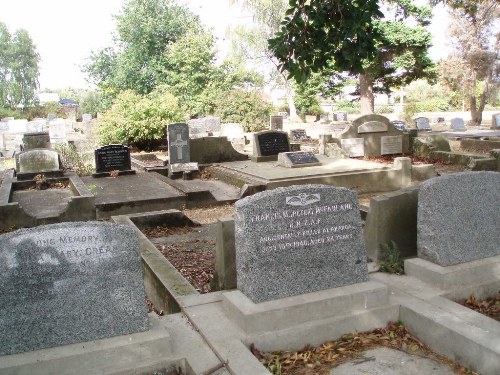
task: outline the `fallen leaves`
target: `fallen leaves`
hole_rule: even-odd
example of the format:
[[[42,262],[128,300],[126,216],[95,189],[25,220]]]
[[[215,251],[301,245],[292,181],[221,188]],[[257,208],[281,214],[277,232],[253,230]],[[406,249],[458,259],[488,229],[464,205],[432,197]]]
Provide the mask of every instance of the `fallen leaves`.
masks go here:
[[[475,295],[471,294],[468,299],[459,303],[475,311],[492,318],[500,322],[500,290],[495,297],[489,297],[483,300],[477,299]]]
[[[162,310],[157,309],[154,305],[152,301],[148,298],[146,300],[146,304],[148,309],[148,313],[155,312],[157,315],[162,316],[164,315],[164,311]]]
[[[146,228],[141,231],[148,237],[156,238],[179,234],[185,234],[197,230],[193,227],[184,226],[182,227],[157,226],[153,228]]]
[[[293,375],[328,375],[331,369],[343,363],[351,361],[370,361],[375,359],[365,355],[364,351],[378,347],[386,347],[406,352],[411,354],[438,360],[447,364],[458,374],[477,374],[466,369],[447,358],[434,352],[424,344],[412,336],[403,324],[390,322],[387,327],[366,332],[345,334],[337,340],[326,342],[316,347],[307,346],[298,351],[292,352],[286,351],[265,353],[259,351],[252,343],[250,350],[272,374]]]

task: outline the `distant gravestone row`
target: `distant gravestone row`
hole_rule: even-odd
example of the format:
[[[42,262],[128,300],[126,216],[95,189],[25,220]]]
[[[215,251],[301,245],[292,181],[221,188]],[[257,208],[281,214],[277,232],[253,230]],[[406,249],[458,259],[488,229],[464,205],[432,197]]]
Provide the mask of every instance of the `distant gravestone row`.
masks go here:
[[[6,355],[144,331],[148,329],[148,321],[142,271],[137,236],[133,230],[125,226],[103,222],[50,224],[29,229],[22,229],[8,234],[0,235],[0,328],[0,355]]]

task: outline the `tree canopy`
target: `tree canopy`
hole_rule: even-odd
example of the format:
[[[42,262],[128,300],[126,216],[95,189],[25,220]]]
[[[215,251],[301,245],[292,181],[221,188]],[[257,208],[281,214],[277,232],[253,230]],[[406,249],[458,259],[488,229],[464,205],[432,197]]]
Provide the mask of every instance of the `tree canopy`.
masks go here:
[[[35,104],[37,98],[35,92],[39,85],[38,81],[39,73],[39,69],[38,65],[40,57],[31,38],[26,30],[20,29],[11,35],[5,24],[0,21],[0,107],[7,107],[14,108],[21,106],[25,108]]]

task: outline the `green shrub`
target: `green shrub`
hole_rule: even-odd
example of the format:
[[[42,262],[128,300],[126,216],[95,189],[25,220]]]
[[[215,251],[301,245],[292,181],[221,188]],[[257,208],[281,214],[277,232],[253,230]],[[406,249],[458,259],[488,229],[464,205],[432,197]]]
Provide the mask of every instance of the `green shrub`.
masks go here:
[[[352,102],[352,101],[346,99],[344,100],[340,100],[336,102],[335,103],[336,111],[343,111],[349,113],[359,113],[361,109],[361,107],[359,101]]]
[[[267,127],[269,122],[269,117],[272,110],[272,105],[262,100],[261,96],[257,93],[252,91],[234,90],[223,92],[214,100],[214,115],[221,117],[222,122],[231,123],[239,123],[244,127],[245,131],[258,131]]]
[[[391,240],[391,245],[384,244],[380,244],[381,257],[384,261],[380,262],[379,270],[382,272],[397,274],[399,275],[404,274],[404,262],[400,258],[400,252],[395,242]]]
[[[24,117],[21,111],[19,110],[15,110],[8,108],[0,108],[0,119],[6,117],[13,117],[18,119]]]
[[[65,170],[72,170],[76,172],[78,176],[88,176],[92,174],[95,168],[93,157],[93,155],[89,154],[85,154],[79,153],[74,145],[57,144],[54,147],[56,151],[60,154],[62,163]]]
[[[171,123],[183,121],[184,117],[176,97],[160,87],[150,93],[144,96],[139,95],[130,90],[123,91],[116,97],[110,109],[103,114],[99,120],[97,131],[97,135],[100,143],[105,144],[117,143],[133,145],[141,149],[150,149],[157,145],[165,135],[166,126]]]
[[[377,114],[382,114],[393,113],[394,111],[394,106],[390,105],[376,105],[374,111]]]

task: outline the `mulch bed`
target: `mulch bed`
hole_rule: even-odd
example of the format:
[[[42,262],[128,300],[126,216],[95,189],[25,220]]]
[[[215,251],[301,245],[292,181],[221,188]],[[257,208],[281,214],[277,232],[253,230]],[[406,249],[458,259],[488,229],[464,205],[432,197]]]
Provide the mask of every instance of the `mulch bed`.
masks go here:
[[[165,257],[186,279],[200,294],[212,292],[210,284],[215,270],[215,254],[213,250],[217,241],[214,240],[199,238],[178,241],[168,245],[158,243],[154,244],[157,248]],[[154,238],[165,237],[175,235],[184,235],[196,231],[196,227],[176,227],[156,226],[158,227],[142,230],[147,237]]]
[[[380,347],[385,347],[402,351],[411,354],[440,361],[446,364],[458,374],[464,374],[479,375],[461,366],[442,355],[435,353],[427,346],[412,336],[404,325],[400,323],[389,323],[387,327],[366,332],[346,334],[337,340],[326,342],[316,347],[307,346],[298,351],[292,352],[287,351],[266,353],[259,351],[252,343],[251,351],[272,374],[291,375],[328,375],[331,369],[352,360],[367,361],[374,359],[363,355],[363,351]]]
[[[489,297],[483,300],[478,300],[472,293],[467,300],[457,302],[462,305],[482,314],[494,319],[500,322],[500,290],[495,297]]]

